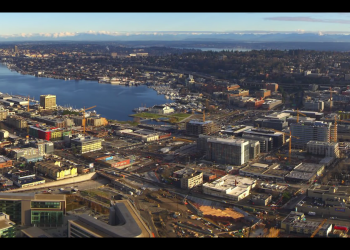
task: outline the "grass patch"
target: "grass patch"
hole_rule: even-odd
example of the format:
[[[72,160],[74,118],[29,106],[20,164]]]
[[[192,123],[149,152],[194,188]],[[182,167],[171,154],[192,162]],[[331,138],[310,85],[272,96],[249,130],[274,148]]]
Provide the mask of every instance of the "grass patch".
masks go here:
[[[192,114],[182,113],[178,113],[166,115],[152,114],[154,113],[141,112],[143,113],[139,113],[131,115],[131,116],[136,117],[147,119],[154,119],[165,118],[169,118],[169,120],[171,123],[175,123],[180,121],[190,116]]]
[[[108,122],[113,123],[128,124],[132,126],[137,126],[139,123],[135,121],[122,121],[112,120],[108,120]]]

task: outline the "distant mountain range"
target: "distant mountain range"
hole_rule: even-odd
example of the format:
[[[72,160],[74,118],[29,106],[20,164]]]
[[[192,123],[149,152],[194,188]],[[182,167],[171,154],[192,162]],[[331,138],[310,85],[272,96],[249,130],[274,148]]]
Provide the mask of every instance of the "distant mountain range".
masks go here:
[[[350,42],[350,34],[332,34],[312,33],[289,33],[281,32],[269,33],[257,32],[253,33],[225,32],[197,32],[161,32],[135,33],[99,32],[93,32],[79,33],[75,32],[51,33],[26,34],[6,36],[0,34],[0,42],[15,42],[38,41],[196,41],[217,42],[221,41],[226,42],[295,42]]]

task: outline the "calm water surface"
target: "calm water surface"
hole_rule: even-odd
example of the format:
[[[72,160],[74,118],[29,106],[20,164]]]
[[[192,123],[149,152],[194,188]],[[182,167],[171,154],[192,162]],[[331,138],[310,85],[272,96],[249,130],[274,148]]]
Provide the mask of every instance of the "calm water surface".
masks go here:
[[[150,106],[173,102],[173,100],[165,99],[163,95],[157,95],[157,92],[147,86],[129,87],[106,84],[100,84],[95,81],[87,81],[83,80],[79,81],[72,80],[68,81],[28,75],[22,75],[14,71],[9,70],[5,65],[0,64],[0,92],[5,93],[34,97],[36,100],[40,100],[40,95],[47,94],[52,94],[57,96],[57,104],[62,106],[67,105],[77,108],[86,108],[97,105],[97,107],[90,110],[95,110],[103,117],[108,119],[123,120],[133,120],[129,115],[133,113],[132,110],[143,105]]]

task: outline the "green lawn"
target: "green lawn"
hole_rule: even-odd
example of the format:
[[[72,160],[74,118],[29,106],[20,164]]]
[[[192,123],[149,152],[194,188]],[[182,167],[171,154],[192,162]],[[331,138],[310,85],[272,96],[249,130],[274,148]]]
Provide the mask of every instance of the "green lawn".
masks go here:
[[[182,120],[190,116],[192,114],[182,113],[178,113],[166,115],[153,114],[153,113],[142,112],[142,113],[133,114],[132,116],[134,117],[138,117],[146,119],[151,119],[168,118],[176,118],[177,122]]]

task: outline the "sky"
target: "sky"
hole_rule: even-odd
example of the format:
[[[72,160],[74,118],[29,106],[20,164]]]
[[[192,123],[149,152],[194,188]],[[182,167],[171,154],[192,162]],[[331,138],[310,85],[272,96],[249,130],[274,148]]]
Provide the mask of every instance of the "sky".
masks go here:
[[[152,13],[148,12],[144,13],[99,13],[0,13],[0,24],[1,22],[0,36],[27,35],[41,33],[41,35],[56,33],[71,35],[77,32],[81,33],[88,32],[149,32],[172,31],[198,31],[203,32],[207,31],[218,32],[247,32],[251,31],[286,32],[346,32],[350,33],[350,13],[298,13],[294,12],[288,13],[218,13],[213,12],[201,13],[196,12],[194,13],[187,12],[183,13]]]

